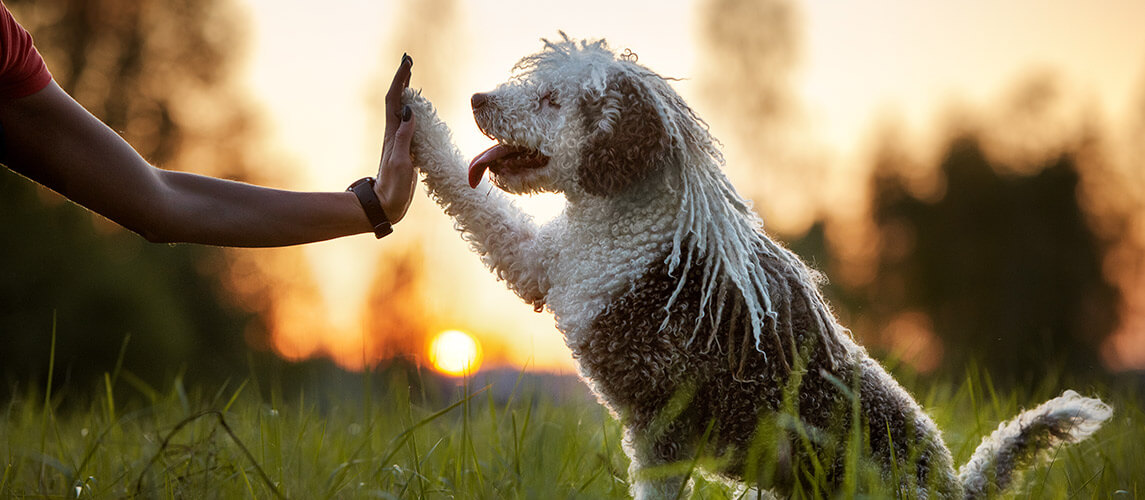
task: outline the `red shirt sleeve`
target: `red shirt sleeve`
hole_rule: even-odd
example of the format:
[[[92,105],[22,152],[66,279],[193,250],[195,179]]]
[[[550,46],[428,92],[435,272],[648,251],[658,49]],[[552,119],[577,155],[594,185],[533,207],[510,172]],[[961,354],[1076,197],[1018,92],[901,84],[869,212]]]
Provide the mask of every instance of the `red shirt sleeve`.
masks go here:
[[[14,99],[27,96],[39,91],[49,84],[52,78],[41,56],[34,46],[31,35],[17,23],[6,7],[0,1],[0,100]]]

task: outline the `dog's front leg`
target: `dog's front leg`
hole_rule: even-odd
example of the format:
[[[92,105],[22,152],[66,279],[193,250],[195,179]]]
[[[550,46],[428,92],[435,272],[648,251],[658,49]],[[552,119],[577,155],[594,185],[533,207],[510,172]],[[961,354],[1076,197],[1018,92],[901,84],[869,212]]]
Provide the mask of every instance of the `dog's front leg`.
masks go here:
[[[624,448],[630,459],[629,474],[630,492],[635,500],[690,499],[693,482],[689,476],[690,464],[694,451],[687,442],[674,433],[653,433],[646,429],[637,429],[632,426],[625,426]]]
[[[537,227],[529,216],[512,203],[504,193],[498,190],[477,190],[469,187],[467,177],[467,162],[453,143],[449,127],[440,120],[432,104],[417,92],[407,88],[402,101],[411,107],[417,119],[411,150],[414,164],[424,175],[424,182],[431,196],[454,221],[457,228],[489,269],[522,299],[538,308],[544,305],[548,279],[541,264],[541,251],[537,236]]]

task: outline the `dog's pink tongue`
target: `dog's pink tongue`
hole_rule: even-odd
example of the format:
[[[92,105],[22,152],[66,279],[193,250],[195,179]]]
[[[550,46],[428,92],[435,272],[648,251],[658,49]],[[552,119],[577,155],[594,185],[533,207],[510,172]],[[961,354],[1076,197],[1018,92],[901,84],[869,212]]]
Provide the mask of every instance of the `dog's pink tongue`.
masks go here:
[[[481,153],[470,162],[468,175],[469,185],[473,188],[477,187],[489,165],[510,153],[510,149],[497,144]]]

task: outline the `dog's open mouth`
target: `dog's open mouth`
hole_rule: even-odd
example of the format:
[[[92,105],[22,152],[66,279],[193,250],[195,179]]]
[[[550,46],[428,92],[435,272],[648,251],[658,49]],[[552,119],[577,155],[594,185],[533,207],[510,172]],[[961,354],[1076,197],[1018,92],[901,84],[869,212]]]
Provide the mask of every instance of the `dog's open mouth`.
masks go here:
[[[511,174],[526,170],[544,167],[549,162],[549,157],[536,150],[523,147],[498,144],[483,152],[472,160],[469,166],[469,183],[472,188],[476,188],[487,169],[498,175]]]

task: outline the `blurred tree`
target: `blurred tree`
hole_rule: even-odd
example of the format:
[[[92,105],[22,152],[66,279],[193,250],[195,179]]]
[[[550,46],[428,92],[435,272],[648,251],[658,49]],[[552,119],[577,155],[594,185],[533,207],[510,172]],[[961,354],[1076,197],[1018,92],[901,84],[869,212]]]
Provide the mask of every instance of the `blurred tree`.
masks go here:
[[[829,195],[823,187],[828,181],[827,163],[820,155],[824,148],[816,142],[793,80],[801,60],[804,29],[800,2],[792,0],[701,0],[696,3],[695,27],[698,49],[695,73],[698,110],[711,124],[712,130],[726,146],[727,164],[724,169],[743,195],[752,200],[772,231],[794,233],[806,231],[814,221],[817,209],[828,201]]]
[[[1009,383],[1033,382],[1050,367],[1080,374],[1099,372],[1098,344],[1118,325],[1118,290],[1102,277],[1103,242],[1088,224],[1079,199],[1079,166],[1076,154],[1068,151],[1029,173],[1016,173],[990,161],[974,135],[964,135],[950,142],[937,170],[939,193],[917,194],[894,153],[881,155],[872,179],[872,215],[878,236],[877,275],[861,289],[863,313],[881,330],[906,319],[912,327],[930,329],[941,341],[945,367],[958,373],[970,359],[981,362],[996,380]]]
[[[215,378],[245,372],[244,331],[257,327],[256,315],[240,306],[219,284],[228,267],[221,249],[198,246],[154,246],[5,169],[0,174],[0,217],[6,230],[0,236],[0,367],[7,380],[42,381],[47,367],[53,317],[57,317],[57,378],[83,383],[113,369],[125,336],[130,335],[123,367],[149,383],[159,383],[185,366],[191,375]],[[6,0],[6,4],[32,34],[58,84],[135,146],[154,165],[246,180],[252,114],[227,84],[238,42],[238,21],[223,0],[140,2],[131,0]]]
[[[802,26],[797,3],[791,0],[703,0],[697,4],[697,29],[700,47],[704,49],[697,64],[702,93],[709,99],[714,110],[734,122],[735,132],[749,139],[749,143],[771,139],[782,134],[780,128],[795,114],[798,103],[790,80],[799,59]]]
[[[121,134],[148,160],[159,166],[246,180],[252,173],[247,160],[254,115],[231,81],[243,43],[240,30],[243,20],[229,0],[142,2],[127,0],[11,0],[5,2],[31,34],[58,84],[91,112]]]
[[[371,363],[408,356],[418,359],[422,356],[427,342],[425,336],[432,329],[428,312],[420,306],[421,298],[430,294],[426,289],[424,249],[419,245],[413,245],[400,254],[387,257],[386,262],[379,262],[367,299],[364,355]]]

